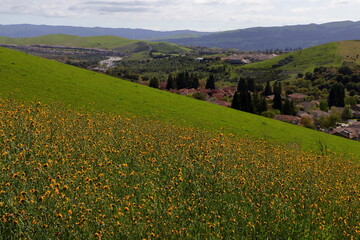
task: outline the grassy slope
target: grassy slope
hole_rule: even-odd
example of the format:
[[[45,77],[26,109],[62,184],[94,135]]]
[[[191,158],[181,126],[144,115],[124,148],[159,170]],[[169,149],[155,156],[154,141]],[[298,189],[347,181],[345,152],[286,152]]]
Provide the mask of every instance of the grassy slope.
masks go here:
[[[112,48],[119,47],[135,43],[138,41],[132,40],[120,37],[110,36],[83,37],[61,34],[54,35],[47,35],[38,37],[28,38],[10,38],[0,37],[0,43],[7,44],[13,44],[26,45],[37,44],[58,45],[70,47],[74,47],[97,48]]]
[[[356,64],[360,64],[360,56],[359,58],[360,52],[360,40],[356,40],[354,41],[347,41],[339,42],[338,48],[337,51],[337,55],[342,56],[343,56],[345,62],[346,61],[355,62]]]
[[[38,37],[28,38],[16,38],[0,37],[0,44],[9,44],[30,45],[34,44],[57,45],[71,47],[95,48],[106,49],[113,49],[122,47],[126,47],[131,48],[137,43],[144,43],[150,45],[155,49],[159,48],[159,51],[164,50],[164,52],[179,52],[181,53],[189,51],[189,49],[179,46],[175,44],[167,43],[160,43],[143,41],[133,40],[125,38],[113,36],[105,36],[83,37],[61,34],[56,34],[54,35],[47,35]]]
[[[344,41],[342,42],[334,42],[313,47],[305,49],[282,55],[278,57],[267,60],[262,62],[246,65],[241,68],[248,69],[267,69],[272,68],[272,65],[277,64],[281,60],[291,55],[294,57],[294,61],[277,69],[289,70],[296,69],[304,71],[310,71],[319,66],[340,66],[345,59],[349,52],[354,53],[353,48],[357,49],[357,52],[360,53],[360,41]]]
[[[309,150],[319,150],[317,142],[322,141],[333,151],[345,153],[352,153],[360,157],[359,143],[341,138],[254,115],[165,92],[81,69],[6,49],[0,47],[0,97],[6,97],[10,95],[15,98],[26,99],[41,98],[43,102],[57,101],[77,107],[82,107],[116,113],[128,112],[137,116],[153,116],[161,120],[174,122],[175,124],[190,125],[210,130],[217,130],[242,135],[248,135],[255,138],[260,138],[264,137],[276,143],[297,143]]]

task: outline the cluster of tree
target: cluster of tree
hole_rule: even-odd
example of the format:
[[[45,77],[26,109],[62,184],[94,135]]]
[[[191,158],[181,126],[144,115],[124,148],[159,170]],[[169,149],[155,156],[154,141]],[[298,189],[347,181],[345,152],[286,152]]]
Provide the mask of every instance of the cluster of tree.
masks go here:
[[[272,68],[278,68],[288,64],[294,60],[294,57],[293,56],[289,56],[285,58],[280,60],[277,64],[272,65]]]
[[[216,88],[215,85],[215,78],[213,74],[210,74],[210,75],[207,80],[205,88],[208,89],[212,89],[212,90]]]
[[[201,79],[207,76],[211,73],[222,79],[228,79],[231,71],[233,67],[229,64],[225,63],[220,60],[215,60],[211,62],[205,61],[197,61],[194,57],[186,56],[170,56],[172,57],[152,58],[138,60],[124,59],[118,62],[114,68],[106,73],[110,75],[127,79],[134,80],[134,78],[128,78],[128,76],[138,76],[136,79],[140,78],[149,80],[153,77],[157,78],[161,81],[166,81],[169,74],[172,74],[175,78],[179,71],[187,71],[196,74]]]
[[[256,85],[254,80],[255,79],[247,77],[249,78],[240,78],[238,85],[237,90],[233,98],[233,100],[231,106],[232,108],[251,113],[254,113],[259,114],[263,112],[267,111],[267,104],[266,100],[264,96],[260,95],[258,91],[256,91]]]
[[[274,97],[273,102],[273,109],[275,109],[279,110],[281,114],[290,115],[296,115],[296,113],[295,106],[293,102],[287,98],[283,102],[282,95],[282,86],[281,82],[275,82],[273,88]]]
[[[334,106],[339,107],[344,107],[345,105],[345,91],[344,87],[342,83],[335,83],[331,88],[329,93],[328,102],[328,106],[330,107]]]
[[[358,95],[360,92],[360,77],[359,70],[357,66],[348,65],[344,65],[338,69],[322,67],[315,68],[313,72],[308,72],[304,75],[300,74],[298,75],[299,79],[298,84],[312,92],[317,92],[310,89],[318,89],[319,93],[325,90],[329,93],[329,107],[334,106],[344,107],[343,99],[338,99],[345,97],[344,91],[347,90],[350,96]]]
[[[237,91],[234,96],[231,107],[240,110],[252,113],[260,114],[268,110],[268,106],[265,97],[270,95],[274,95],[274,98],[272,108],[279,113],[287,115],[296,115],[296,112],[294,104],[291,100],[287,99],[283,100],[282,95],[282,87],[281,82],[275,82],[272,88],[269,81],[267,82],[264,90],[256,84],[253,78],[247,78],[240,78],[238,86]]]
[[[152,78],[149,83],[149,86],[154,88],[158,88],[159,86],[159,82],[157,78]]]
[[[166,89],[170,90],[171,89],[181,89],[185,88],[189,89],[193,88],[195,89],[199,88],[199,79],[197,75],[192,73],[190,74],[189,72],[185,71],[186,72],[181,72],[176,75],[175,77],[171,74],[168,75]]]

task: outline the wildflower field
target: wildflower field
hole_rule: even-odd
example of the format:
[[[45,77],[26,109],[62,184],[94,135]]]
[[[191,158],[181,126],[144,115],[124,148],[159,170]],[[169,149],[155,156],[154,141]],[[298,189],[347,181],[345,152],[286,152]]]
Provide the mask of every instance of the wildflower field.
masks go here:
[[[328,152],[322,155],[316,155],[304,152],[294,147],[273,146],[264,140],[254,140],[233,135],[175,126],[154,120],[125,115],[120,116],[97,113],[86,114],[54,105],[49,106],[38,103],[25,104],[8,100],[0,100],[0,239],[356,239],[360,238],[360,201],[359,196],[360,168],[358,162]]]

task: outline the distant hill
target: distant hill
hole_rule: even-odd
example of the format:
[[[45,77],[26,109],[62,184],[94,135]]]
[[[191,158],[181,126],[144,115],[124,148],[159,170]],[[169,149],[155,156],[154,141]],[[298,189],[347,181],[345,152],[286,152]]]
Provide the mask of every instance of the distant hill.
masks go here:
[[[360,40],[352,40],[346,41],[332,42],[296,51],[289,53],[270,59],[261,62],[240,66],[237,71],[246,75],[251,75],[262,81],[261,79],[266,80],[273,80],[280,78],[286,78],[292,75],[295,75],[299,73],[312,72],[314,68],[323,66],[330,67],[340,67],[344,62],[351,63],[360,64]],[[274,76],[274,79],[270,78]]]
[[[1,85],[0,92],[0,97],[9,97],[17,99],[28,100],[38,99],[45,103],[50,102],[59,102],[67,106],[74,108],[92,109],[119,114],[124,113],[129,113],[135,116],[141,116],[154,117],[159,120],[173,123],[177,125],[192,126],[212,131],[219,130],[232,133],[239,136],[246,136],[251,139],[265,138],[273,143],[288,144],[297,144],[305,149],[318,151],[318,143],[322,142],[331,150],[344,153],[352,153],[359,157],[359,143],[353,141],[285,123],[267,118],[208,103],[159,90],[78,68],[0,47],[0,81]]]
[[[149,40],[165,38],[174,38],[194,36],[199,36],[209,34],[204,32],[199,32],[187,30],[167,31],[158,31],[142,29],[119,28],[85,27],[59,26],[40,25],[22,24],[18,25],[0,25],[0,36],[9,37],[19,38],[34,37],[53,34],[60,34],[75,35],[84,37],[91,36],[102,36],[106,35],[117,36],[132,39]]]
[[[234,48],[242,50],[255,50],[278,49],[287,49],[306,48],[330,42],[348,40],[360,39],[360,22],[345,21],[343,22],[335,22],[323,24],[317,24],[301,25],[278,27],[260,27],[237,30],[215,33],[199,37],[168,39],[162,39],[166,41],[182,45],[187,45],[224,48]]]
[[[172,43],[162,42],[155,42],[136,40],[129,39],[121,37],[113,36],[103,36],[83,37],[71,35],[61,34],[56,34],[52,35],[46,35],[37,37],[23,38],[18,38],[0,37],[0,44],[32,45],[50,45],[70,47],[89,48],[105,49],[120,50],[120,51],[133,53],[138,52],[154,50],[165,53],[185,53],[191,50],[186,48]]]

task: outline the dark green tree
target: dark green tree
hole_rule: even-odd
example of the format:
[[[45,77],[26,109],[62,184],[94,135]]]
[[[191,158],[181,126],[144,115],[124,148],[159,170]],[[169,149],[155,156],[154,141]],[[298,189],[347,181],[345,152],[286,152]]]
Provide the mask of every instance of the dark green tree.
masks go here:
[[[213,89],[211,90],[215,89],[215,78],[213,74],[211,74],[208,79],[206,83],[206,84],[205,88],[208,89]]]
[[[246,78],[241,77],[239,80],[238,84],[237,91],[242,92],[244,91],[248,91],[248,87],[247,83]]]
[[[339,107],[344,107],[345,105],[345,90],[343,84],[339,83],[336,83],[331,87],[328,99],[328,106],[330,107],[334,106]]]
[[[198,89],[200,84],[199,83],[199,78],[194,74],[192,74],[191,77],[192,81],[192,85],[191,87],[195,89]]]
[[[176,80],[176,88],[178,89],[182,89],[186,87],[185,82],[185,73],[181,72],[177,75]]]
[[[154,78],[152,78],[149,83],[149,86],[154,88],[158,88],[159,87],[159,83],[158,79]]]
[[[246,92],[246,109],[244,111],[251,113],[255,113],[255,105],[251,94],[248,90],[248,92]]]
[[[256,90],[256,88],[255,79],[250,77],[246,79],[248,80],[247,81],[248,91],[253,92],[257,91]]]
[[[234,95],[233,98],[232,102],[231,107],[232,108],[239,110],[240,110],[241,103],[240,100],[241,102],[240,97],[240,92],[237,91]]]
[[[322,100],[321,102],[320,100],[320,110],[323,111],[328,112],[329,108],[328,106],[328,102],[326,100]]]
[[[288,115],[295,115],[295,107],[292,101],[288,99],[286,99],[284,103],[283,110],[283,114]]]
[[[263,93],[264,96],[268,96],[273,94],[272,88],[269,81],[267,81],[265,89]]]
[[[273,87],[274,91],[274,92],[273,109],[277,109],[280,110],[281,114],[283,112],[282,105],[282,99],[281,95],[282,91],[281,83],[279,82],[275,82]]]
[[[166,90],[167,88],[167,90],[174,89],[176,88],[174,80],[172,75],[170,73],[167,80]]]
[[[268,111],[268,107],[267,102],[265,98],[266,97],[262,97],[261,102],[261,104],[260,104],[258,109],[257,110],[260,114],[266,111]]]

